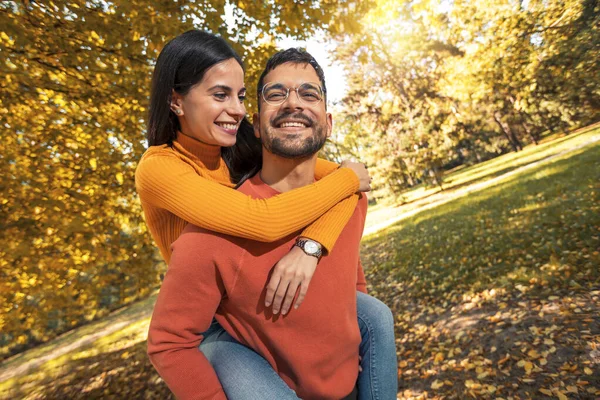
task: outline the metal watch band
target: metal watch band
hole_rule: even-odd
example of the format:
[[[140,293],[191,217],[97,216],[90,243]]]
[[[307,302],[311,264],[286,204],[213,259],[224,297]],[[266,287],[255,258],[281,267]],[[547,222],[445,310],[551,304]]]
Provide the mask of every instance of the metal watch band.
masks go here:
[[[295,246],[297,246],[301,248],[305,253],[305,254],[318,258],[320,258],[322,254],[322,247],[319,243],[309,239],[300,239],[296,241]],[[314,244],[314,246],[318,249],[314,252],[309,252],[305,247],[306,243],[310,244]]]

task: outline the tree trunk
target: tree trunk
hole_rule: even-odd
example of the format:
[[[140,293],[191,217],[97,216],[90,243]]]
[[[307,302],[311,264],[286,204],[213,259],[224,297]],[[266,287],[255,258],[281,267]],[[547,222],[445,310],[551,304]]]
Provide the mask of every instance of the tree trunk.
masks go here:
[[[399,165],[400,163],[400,168],[402,172],[403,179],[407,182],[408,187],[414,187],[415,185],[415,181],[412,175],[409,170],[408,166],[404,159],[402,157],[398,159]]]
[[[497,124],[500,128],[500,129],[507,139],[515,152],[517,152],[523,148],[520,143],[512,131],[509,125],[501,120],[501,114],[497,110],[494,114],[494,119]]]
[[[531,129],[527,123],[523,122],[522,121],[521,125],[527,134],[531,139],[534,143],[536,145],[540,144],[539,143],[538,138],[533,133]]]
[[[530,137],[535,144],[535,146],[539,144],[540,137],[540,133],[539,128],[533,121],[530,115],[526,112],[521,111],[520,113],[522,117],[522,126],[525,131]],[[531,126],[531,125],[533,125],[533,130]]]
[[[440,187],[441,191],[444,191],[443,184],[442,186],[443,180],[442,176],[443,174],[443,170],[442,170],[436,166],[435,166],[432,168],[433,176],[438,186]]]
[[[507,123],[506,124],[509,134],[510,134],[513,141],[516,145],[519,150],[523,150],[523,146],[518,137],[514,129],[512,129],[511,125]]]

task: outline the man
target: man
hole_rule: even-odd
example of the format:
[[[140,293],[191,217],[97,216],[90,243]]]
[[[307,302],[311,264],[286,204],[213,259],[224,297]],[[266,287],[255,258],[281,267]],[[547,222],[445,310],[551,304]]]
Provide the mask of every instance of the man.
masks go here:
[[[208,329],[214,316],[223,328],[238,341],[260,353],[298,396],[305,399],[342,399],[355,392],[359,364],[358,353],[361,337],[357,323],[356,290],[367,291],[358,251],[367,209],[366,199],[362,197],[350,219],[329,255],[321,260],[311,282],[310,295],[306,297],[302,307],[287,315],[275,314],[265,306],[265,288],[273,266],[295,244],[313,256],[320,257],[318,244],[298,238],[296,233],[275,243],[263,243],[210,232],[189,224],[174,245],[169,270],[162,287],[149,331],[149,356],[160,374],[174,393],[181,398],[225,398],[219,382],[207,359],[197,349],[201,333]],[[286,61],[287,56],[294,60],[299,50],[291,49],[273,56],[261,80],[261,113],[254,116],[255,133],[263,145],[263,169],[238,189],[254,198],[265,198],[313,183],[316,154],[331,134],[332,116],[326,112],[324,91],[315,67],[308,62]],[[202,377],[202,387],[191,385],[192,377]]]

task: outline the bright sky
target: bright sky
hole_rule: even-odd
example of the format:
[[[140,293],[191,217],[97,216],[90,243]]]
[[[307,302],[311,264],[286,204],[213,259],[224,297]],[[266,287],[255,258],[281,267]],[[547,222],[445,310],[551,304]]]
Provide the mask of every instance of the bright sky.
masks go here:
[[[305,41],[300,41],[288,38],[275,41],[279,49],[286,49],[292,47],[301,47],[306,49],[317,61],[324,71],[326,84],[328,93],[328,102],[331,104],[342,99],[347,89],[345,73],[342,66],[338,63],[334,63],[332,55],[335,48],[334,43],[326,40],[321,33]]]
[[[276,40],[276,44],[279,49],[286,49],[292,47],[300,47],[306,49],[317,61],[324,71],[326,84],[328,93],[328,103],[332,104],[342,99],[347,89],[345,75],[342,66],[333,62],[332,54],[335,47],[334,43],[326,39],[324,33],[320,32],[308,40],[302,41],[286,38]],[[234,11],[235,6],[232,4],[226,4],[223,19],[227,25],[229,33],[234,33],[236,26]],[[259,33],[252,29],[247,33],[251,37]]]

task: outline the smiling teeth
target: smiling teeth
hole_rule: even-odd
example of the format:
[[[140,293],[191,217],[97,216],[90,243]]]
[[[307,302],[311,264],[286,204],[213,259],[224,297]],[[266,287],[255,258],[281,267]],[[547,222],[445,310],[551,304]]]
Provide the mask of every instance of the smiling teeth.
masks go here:
[[[291,127],[304,127],[306,126],[302,123],[298,122],[284,122],[286,123],[282,123],[281,126],[282,128]]]
[[[229,124],[219,123],[216,125],[218,125],[226,129],[230,130],[234,130],[238,127],[237,126],[236,124]]]

